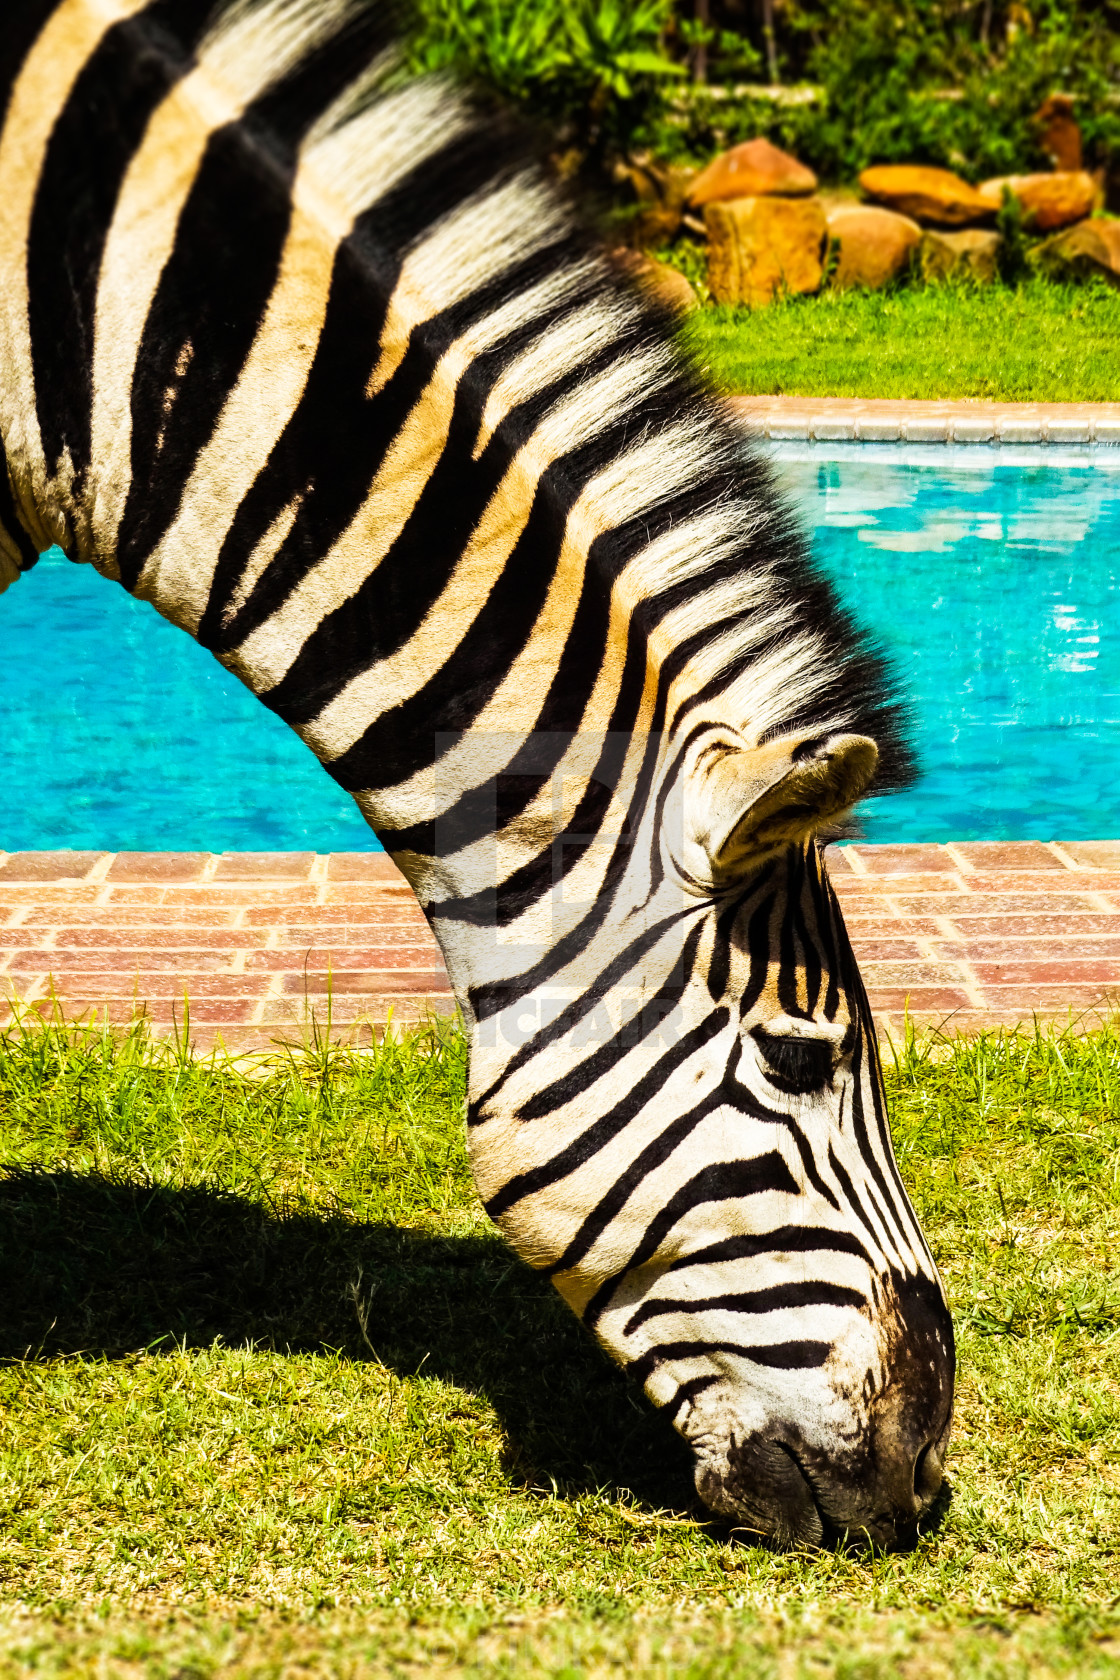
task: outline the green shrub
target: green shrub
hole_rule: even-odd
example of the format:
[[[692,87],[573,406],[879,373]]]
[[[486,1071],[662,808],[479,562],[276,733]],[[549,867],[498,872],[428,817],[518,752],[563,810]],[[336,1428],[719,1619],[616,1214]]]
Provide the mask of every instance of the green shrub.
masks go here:
[[[810,82],[818,92],[810,101],[760,99],[741,79],[763,73],[766,43],[754,7],[735,11],[712,0],[713,25],[696,22],[692,0],[415,0],[416,23],[408,57],[412,70],[456,67],[552,125],[564,141],[597,160],[643,146],[664,157],[706,158],[722,147],[761,133],[795,152],[827,178],[849,179],[873,162],[912,161],[947,166],[973,179],[1047,166],[1033,115],[1047,95],[1059,90],[1074,97],[1089,167],[1120,161],[1120,0],[775,0],[777,66],[785,82]],[[705,53],[709,86],[688,81],[700,49]]]
[[[811,103],[781,103],[744,94],[728,98],[724,89],[693,88],[645,139],[656,147],[677,155],[707,156],[715,149],[761,134],[794,151],[827,178],[850,179],[872,163],[917,162],[952,168],[972,180],[1048,166],[1032,116],[1051,92],[1072,95],[1090,167],[1120,160],[1120,6],[1035,0],[1031,26],[1009,34],[994,48],[968,32],[963,23],[983,8],[921,0],[869,5],[859,0],[816,0],[795,12],[804,38],[802,50],[785,58],[819,92]]]
[[[409,68],[418,72],[451,68],[491,88],[535,116],[551,123],[580,148],[597,153],[626,147],[637,127],[651,122],[662,102],[661,87],[668,81],[683,79],[688,72],[662,51],[662,39],[670,21],[672,0],[415,0],[416,22],[409,49]]]

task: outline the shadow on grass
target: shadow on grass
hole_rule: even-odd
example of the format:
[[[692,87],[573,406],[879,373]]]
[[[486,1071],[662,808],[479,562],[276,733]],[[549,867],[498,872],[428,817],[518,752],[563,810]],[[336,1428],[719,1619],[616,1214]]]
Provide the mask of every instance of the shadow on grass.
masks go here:
[[[687,1448],[608,1361],[544,1280],[516,1260],[498,1237],[459,1238],[385,1225],[360,1225],[340,1214],[276,1209],[210,1187],[170,1189],[82,1174],[23,1172],[0,1178],[0,1358],[23,1360],[79,1353],[116,1358],[158,1345],[247,1345],[299,1353],[335,1349],[354,1359],[370,1359],[355,1299],[355,1283],[370,1343],[381,1363],[402,1376],[423,1371],[483,1396],[496,1408],[508,1437],[507,1470],[516,1482],[577,1492],[610,1486],[626,1488],[645,1506],[695,1511]]]

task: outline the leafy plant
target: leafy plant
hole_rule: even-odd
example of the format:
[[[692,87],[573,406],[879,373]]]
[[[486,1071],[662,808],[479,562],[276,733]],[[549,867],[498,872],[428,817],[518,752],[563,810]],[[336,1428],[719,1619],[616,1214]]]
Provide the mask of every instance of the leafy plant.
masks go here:
[[[749,82],[765,63],[762,23],[711,0],[712,22],[696,17],[691,0],[414,0],[416,21],[408,53],[411,70],[454,69],[490,87],[553,127],[562,143],[596,162],[639,148],[663,159],[704,161],[721,148],[761,134],[800,156],[825,178],[850,179],[872,163],[910,161],[944,166],[976,179],[1048,166],[1035,113],[1051,92],[1072,96],[1089,167],[1120,165],[1120,0],[786,0],[773,6],[778,69],[792,85],[769,95]],[[707,81],[691,80],[702,58]]]
[[[794,151],[826,177],[849,179],[872,163],[909,161],[951,167],[971,180],[1049,166],[1033,116],[1048,94],[1061,91],[1073,97],[1090,168],[1120,159],[1120,4],[1115,0],[1030,0],[1029,5],[971,0],[793,0],[776,10],[783,75],[813,84],[799,103],[795,87],[785,100],[761,99],[749,90],[690,88],[652,143],[671,154],[701,156],[759,133]]]
[[[1000,236],[998,261],[1000,276],[1007,285],[1017,285],[1026,280],[1032,271],[1028,257],[1029,243],[1026,236],[1022,207],[1019,201],[1006,185],[1002,190],[1000,207],[996,220],[996,230]]]
[[[632,131],[660,103],[663,84],[686,77],[686,69],[667,56],[661,44],[671,15],[671,0],[418,0],[416,25],[409,49],[409,68],[419,71],[454,68],[496,89],[501,94],[565,130],[566,137],[588,152],[625,145]]]

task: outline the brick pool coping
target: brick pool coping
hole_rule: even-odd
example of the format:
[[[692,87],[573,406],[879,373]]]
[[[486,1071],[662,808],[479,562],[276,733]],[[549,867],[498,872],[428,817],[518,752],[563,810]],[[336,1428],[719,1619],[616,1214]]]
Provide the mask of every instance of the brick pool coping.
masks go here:
[[[182,1026],[184,993],[190,998],[190,1037],[200,1052],[220,1041],[232,1051],[260,1050],[305,1036],[312,1014],[325,1026],[329,1004],[334,1035],[361,1044],[389,1017],[403,1024],[454,1009],[446,973],[419,907],[394,865],[384,854],[0,852],[0,995],[45,1009],[54,995],[68,1019],[95,1011],[118,1023],[144,1011],[160,1035]],[[965,1031],[1042,1019],[1093,1025],[1120,1005],[1120,841],[1041,844],[1037,842],[846,846],[829,850],[831,870],[881,1032],[899,1036],[907,1007],[919,1028]]]
[[[1015,403],[962,400],[925,401],[771,396],[750,396],[731,398],[733,408],[750,431],[776,441],[864,441],[926,443],[1017,444],[1120,444],[1120,403]]]

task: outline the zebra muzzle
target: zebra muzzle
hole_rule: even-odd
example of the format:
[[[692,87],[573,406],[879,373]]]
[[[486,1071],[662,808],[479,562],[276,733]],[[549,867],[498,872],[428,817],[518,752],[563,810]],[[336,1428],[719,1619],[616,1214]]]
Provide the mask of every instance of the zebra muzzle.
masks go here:
[[[809,1449],[798,1450],[781,1440],[761,1436],[733,1437],[722,1463],[699,1462],[696,1473],[697,1492],[714,1514],[730,1521],[741,1538],[762,1537],[778,1545],[818,1547],[842,1544],[871,1544],[888,1549],[908,1548],[917,1538],[920,1520],[929,1512],[941,1489],[950,1418],[947,1414],[939,1431],[927,1440],[880,1440],[846,1466],[820,1459]]]
[[[702,1464],[697,1468],[696,1485],[701,1498],[715,1514],[732,1520],[734,1532],[742,1537],[763,1537],[785,1545],[822,1546],[829,1536],[831,1527],[821,1510],[813,1488],[794,1451],[779,1441],[750,1438],[732,1442],[725,1470]]]

